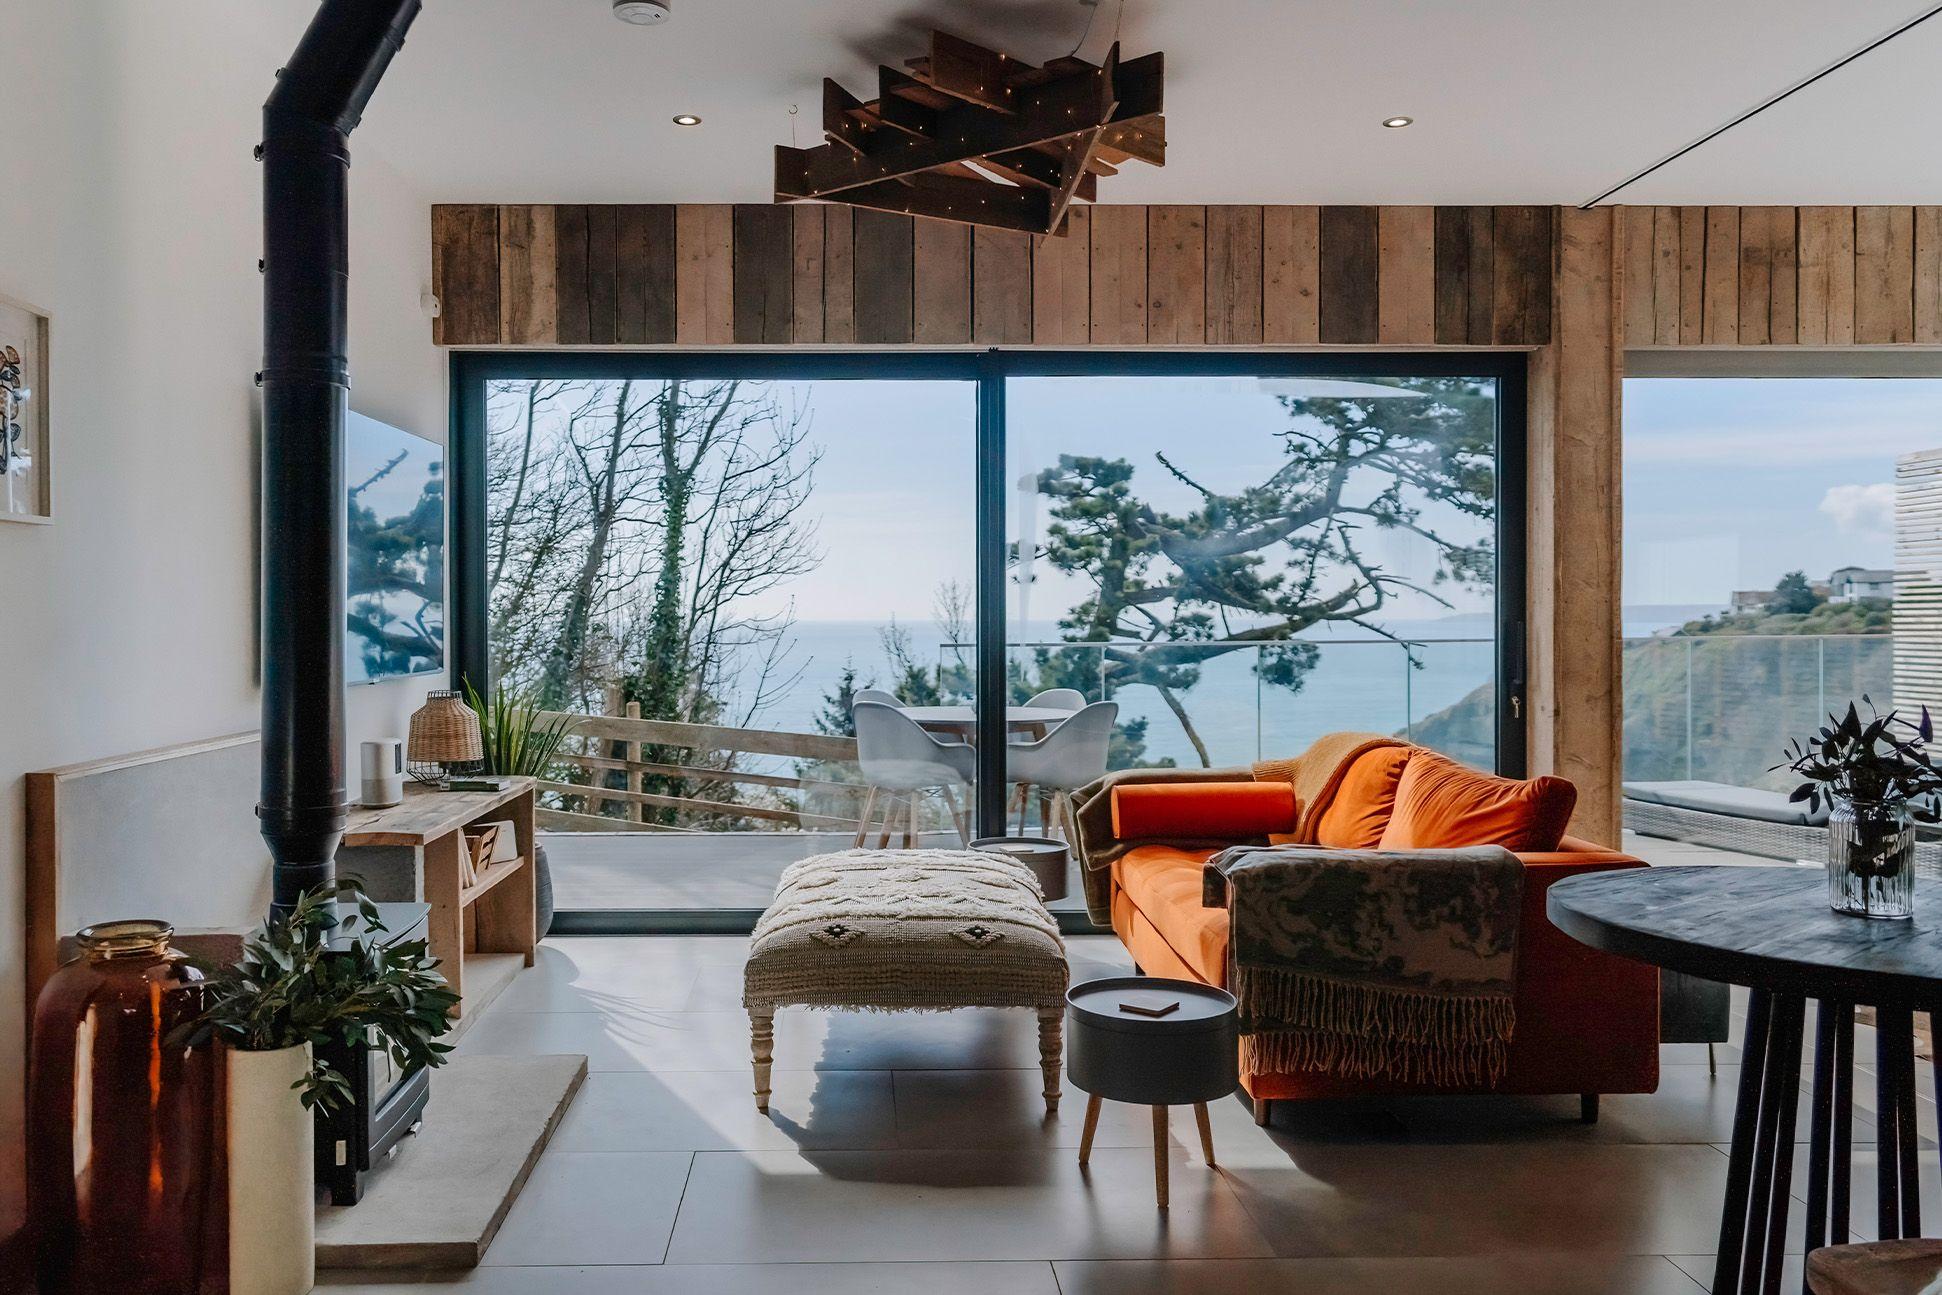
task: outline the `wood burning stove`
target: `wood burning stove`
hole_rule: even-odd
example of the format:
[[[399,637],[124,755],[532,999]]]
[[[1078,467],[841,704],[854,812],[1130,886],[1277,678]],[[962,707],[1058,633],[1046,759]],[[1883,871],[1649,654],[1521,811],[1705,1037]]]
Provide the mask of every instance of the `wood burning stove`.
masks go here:
[[[315,1170],[317,1182],[329,1190],[332,1205],[352,1206],[361,1199],[365,1175],[377,1167],[422,1120],[429,1098],[429,1072],[421,1067],[406,1071],[397,1070],[386,1049],[369,1038],[358,1045],[333,1044],[317,1048],[318,1056],[347,1078],[351,1093],[350,1101],[335,1111],[318,1110],[315,1115]],[[413,903],[382,903],[378,907],[389,940],[407,941],[426,938],[429,906]],[[340,926],[355,913],[354,905],[340,905]],[[350,934],[332,941],[334,949],[348,945]]]

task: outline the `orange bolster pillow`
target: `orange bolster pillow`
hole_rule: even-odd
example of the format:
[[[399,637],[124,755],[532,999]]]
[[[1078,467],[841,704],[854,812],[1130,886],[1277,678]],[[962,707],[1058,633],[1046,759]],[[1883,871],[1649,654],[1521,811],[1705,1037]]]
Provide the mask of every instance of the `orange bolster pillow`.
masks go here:
[[[1238,839],[1292,832],[1296,827],[1298,806],[1292,785],[1286,781],[1127,784],[1113,789],[1111,802],[1113,833],[1118,840],[1159,839]]]

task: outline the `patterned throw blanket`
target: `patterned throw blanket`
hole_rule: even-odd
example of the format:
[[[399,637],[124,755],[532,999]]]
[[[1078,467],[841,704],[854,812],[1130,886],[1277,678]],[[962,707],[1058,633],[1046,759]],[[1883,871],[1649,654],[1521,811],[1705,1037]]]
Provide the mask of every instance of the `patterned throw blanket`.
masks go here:
[[[1257,1071],[1307,1071],[1442,1085],[1493,1086],[1503,1074],[1514,1023],[1513,989],[1524,870],[1518,858],[1500,847],[1380,852],[1319,849],[1305,846],[1240,846],[1221,852],[1204,867],[1205,904],[1230,912],[1230,986],[1238,1000],[1245,1066]]]

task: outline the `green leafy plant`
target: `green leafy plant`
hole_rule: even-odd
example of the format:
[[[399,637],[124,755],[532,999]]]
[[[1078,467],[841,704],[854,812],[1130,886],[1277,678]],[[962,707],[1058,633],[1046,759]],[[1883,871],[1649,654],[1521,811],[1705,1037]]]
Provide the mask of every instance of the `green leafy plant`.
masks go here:
[[[547,722],[544,709],[535,699],[502,687],[488,699],[481,696],[467,679],[464,684],[466,701],[480,720],[486,773],[547,779],[553,776],[557,753],[568,734],[570,720],[562,717]]]
[[[352,878],[307,891],[287,916],[269,921],[244,943],[242,956],[233,966],[207,966],[206,1010],[176,1033],[180,1041],[194,1044],[213,1037],[240,1051],[271,1051],[307,1044],[356,1044],[373,1032],[401,1069],[442,1066],[452,1046],[438,1041],[452,1027],[448,1011],[459,1000],[438,973],[426,940],[392,941],[376,907]],[[295,1085],[305,1108],[336,1109],[352,1096],[346,1077],[314,1056],[309,1073]],[[355,902],[356,915],[339,922],[336,904],[341,898]]]
[[[1860,702],[1869,706],[1870,714],[1864,719],[1853,702],[1843,716],[1828,715],[1828,723],[1804,741],[1796,739],[1787,744],[1784,761],[1771,770],[1790,769],[1805,779],[1789,795],[1792,802],[1807,801],[1816,809],[1839,798],[1855,804],[1869,806],[1898,803],[1942,789],[1942,770],[1937,769],[1927,748],[1933,739],[1933,726],[1927,707],[1923,707],[1919,722],[1911,722],[1892,709],[1883,715],[1865,693]]]

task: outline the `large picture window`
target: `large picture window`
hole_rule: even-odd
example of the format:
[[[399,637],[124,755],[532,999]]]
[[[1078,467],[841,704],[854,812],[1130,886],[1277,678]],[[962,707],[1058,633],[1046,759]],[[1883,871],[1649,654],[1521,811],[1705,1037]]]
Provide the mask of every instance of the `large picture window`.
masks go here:
[[[533,355],[506,353],[455,358],[454,671],[578,720],[541,797],[559,909],[584,926],[738,926],[753,918],[788,862],[856,841],[949,845],[979,833],[1063,830],[1062,794],[1110,769],[1149,765],[1228,767],[1289,755],[1333,729],[1395,733],[1485,767],[1522,771],[1521,356],[1017,355]],[[1056,907],[1084,917],[1077,883]]]

